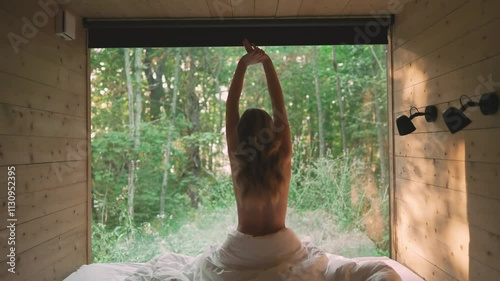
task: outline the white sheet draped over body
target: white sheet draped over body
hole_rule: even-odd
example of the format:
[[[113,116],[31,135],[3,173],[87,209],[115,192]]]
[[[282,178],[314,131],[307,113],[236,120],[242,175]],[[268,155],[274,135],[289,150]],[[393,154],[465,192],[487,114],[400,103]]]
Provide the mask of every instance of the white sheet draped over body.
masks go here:
[[[290,229],[284,229],[276,233],[265,236],[254,237],[235,230],[229,233],[225,242],[218,246],[214,246],[196,257],[190,257],[182,255],[169,253],[158,256],[146,263],[125,279],[125,281],[217,281],[269,280],[312,281],[320,280],[335,281],[401,281],[399,275],[389,266],[382,262],[368,262],[357,263],[352,260],[325,253],[309,243],[300,241],[294,232]]]

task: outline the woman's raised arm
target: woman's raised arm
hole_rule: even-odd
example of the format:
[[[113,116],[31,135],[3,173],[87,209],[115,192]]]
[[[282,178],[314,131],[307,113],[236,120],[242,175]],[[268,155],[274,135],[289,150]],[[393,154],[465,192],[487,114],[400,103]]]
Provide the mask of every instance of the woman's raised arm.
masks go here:
[[[255,64],[260,63],[265,55],[265,54],[261,49],[252,50],[243,56],[239,61],[233,77],[231,85],[229,89],[228,96],[226,103],[226,136],[228,147],[228,153],[236,152],[238,145],[237,128],[240,116],[239,113],[239,101],[241,96],[245,74],[248,66]]]
[[[266,77],[267,84],[272,104],[273,109],[273,113],[274,127],[272,130],[281,137],[282,144],[280,150],[281,152],[291,156],[292,150],[292,146],[290,128],[289,124],[282,89],[278,77],[271,59],[266,54],[265,57],[262,61]]]

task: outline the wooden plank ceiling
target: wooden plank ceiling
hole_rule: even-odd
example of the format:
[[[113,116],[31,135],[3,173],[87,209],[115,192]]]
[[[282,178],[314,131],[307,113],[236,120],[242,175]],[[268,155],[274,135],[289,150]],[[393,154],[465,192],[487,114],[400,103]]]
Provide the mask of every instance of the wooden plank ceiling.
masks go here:
[[[362,15],[389,14],[390,8],[387,0],[82,0],[80,1],[70,1],[67,6],[71,10],[83,17],[92,18],[237,18],[242,17],[250,18],[297,17],[340,16]]]

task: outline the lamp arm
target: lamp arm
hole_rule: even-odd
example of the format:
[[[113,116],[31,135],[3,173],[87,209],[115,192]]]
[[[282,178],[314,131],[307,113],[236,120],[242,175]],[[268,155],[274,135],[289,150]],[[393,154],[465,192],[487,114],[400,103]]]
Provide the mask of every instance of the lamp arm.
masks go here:
[[[408,118],[411,120],[418,116],[425,116],[426,114],[422,112],[418,112],[413,114]]]
[[[479,106],[479,103],[477,102],[470,101],[468,102],[464,104],[463,103],[460,109],[462,112],[466,111],[467,108],[475,106]]]

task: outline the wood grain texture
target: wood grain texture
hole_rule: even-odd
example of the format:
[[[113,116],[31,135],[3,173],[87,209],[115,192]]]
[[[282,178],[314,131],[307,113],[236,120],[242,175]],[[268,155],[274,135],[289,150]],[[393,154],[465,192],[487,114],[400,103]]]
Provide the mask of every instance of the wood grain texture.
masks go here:
[[[494,163],[500,163],[500,147],[497,142],[500,137],[500,128],[493,129],[473,130],[467,130],[452,134],[448,132],[427,133],[419,134],[415,133],[408,135],[395,137],[395,150],[396,156],[403,157],[409,157],[448,160],[468,161]]]
[[[255,4],[256,4],[255,0],[231,0],[231,2],[233,13],[233,17],[253,17],[255,14]]]
[[[16,227],[17,241],[16,254],[18,255],[57,236],[74,228],[79,225],[86,224],[86,203],[83,203],[76,206],[72,207],[23,223],[17,224]],[[0,239],[7,239],[9,230],[5,229],[0,232]],[[7,253],[9,247],[6,243],[2,243],[0,247],[0,251]],[[0,262],[5,262],[8,258],[5,256],[0,257]]]
[[[255,0],[255,16],[258,17],[275,17],[276,15],[279,0]]]
[[[16,212],[17,224],[21,224],[28,221],[46,216],[65,209],[87,202],[87,182],[82,182],[62,187],[61,187],[24,194],[17,196],[16,201]],[[0,218],[5,222],[7,218],[6,203],[6,199],[4,198],[0,200],[2,208],[2,214],[0,214]],[[0,224],[0,230],[6,229],[6,226]],[[86,223],[82,217],[81,223]]]
[[[494,199],[500,199],[500,190],[498,187],[500,180],[500,163],[487,163],[463,161],[445,160],[405,157],[395,157],[396,169],[395,176],[399,178],[436,186],[474,194]]]
[[[399,69],[394,71],[394,90],[398,91],[428,80],[448,73],[478,62],[484,60],[488,59],[500,54],[500,38],[496,34],[500,23],[500,19],[495,20],[439,49]]]
[[[48,266],[43,270],[27,279],[25,281],[46,281],[63,280],[78,269],[81,265],[86,263],[86,254],[82,251],[75,251]]]
[[[86,165],[86,160],[81,160],[79,161],[74,161],[51,163],[20,165],[15,166],[16,178],[16,194],[19,195],[53,188],[66,186],[87,180]],[[7,186],[7,167],[0,167],[0,185]],[[7,198],[7,193],[1,193],[0,198]]]
[[[32,136],[51,137],[80,138],[86,138],[86,118],[70,116],[58,113],[53,113],[39,110],[16,106],[0,103],[0,118],[4,119],[0,124],[0,135]]]
[[[278,7],[276,14],[277,17],[294,17],[298,16],[301,5],[303,0],[279,0]]]
[[[455,106],[458,102],[458,99],[463,95],[479,98],[481,94],[497,91],[500,92],[500,54],[488,59],[480,61],[459,69],[404,88],[404,89],[394,92],[395,112],[408,112],[411,106],[422,108],[429,105],[453,103]]]
[[[423,31],[434,26],[439,21],[469,1],[467,0],[461,0],[449,1],[445,0],[423,1],[411,1],[405,0],[400,2],[402,3],[397,14],[394,29],[393,47],[395,50],[409,40],[413,38]]]
[[[423,31],[413,38],[402,45],[394,51],[395,62],[394,69],[396,70],[416,60],[421,56],[426,55],[436,50],[444,45],[448,44],[467,34],[476,30],[482,26],[491,22],[499,17],[497,11],[500,10],[500,2],[495,0],[487,0],[485,1],[470,1],[464,4],[461,8],[454,11],[440,20],[430,28]]]
[[[50,112],[59,113],[70,116],[82,117],[86,117],[86,109],[85,107],[86,99],[85,95],[72,94],[56,88],[6,73],[0,73],[0,83],[2,86],[2,95],[0,95],[0,103],[14,105],[27,108],[31,108]]]
[[[87,159],[87,139],[81,139],[50,138],[42,137],[12,136],[3,136],[0,139],[0,166],[42,163],[63,162],[81,160]]]
[[[302,4],[299,12],[299,16],[318,16],[337,15],[341,15],[348,1],[346,0],[338,0],[334,1],[328,0],[302,0]]]
[[[30,249],[17,257],[16,266],[16,273],[14,274],[7,271],[7,263],[0,263],[0,280],[18,281],[25,280],[29,278],[37,278],[39,273],[43,272],[57,262],[67,257],[74,257],[73,254],[85,252],[86,240],[86,225],[80,225],[73,229]],[[72,263],[71,267],[60,269],[63,271],[68,272],[67,271],[76,269],[76,265]],[[55,279],[59,281],[63,279]]]
[[[402,241],[398,251],[396,259],[402,264],[408,267],[413,269],[417,274],[423,278],[428,281],[459,281],[455,278],[454,278],[431,262],[426,259],[413,251],[411,247],[407,246],[407,244]]]

